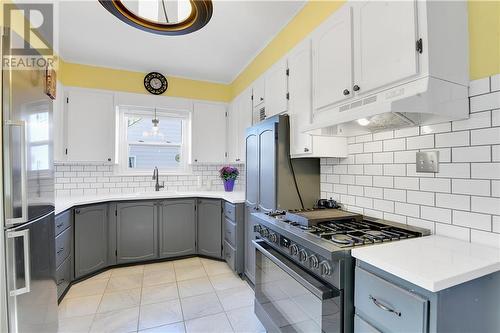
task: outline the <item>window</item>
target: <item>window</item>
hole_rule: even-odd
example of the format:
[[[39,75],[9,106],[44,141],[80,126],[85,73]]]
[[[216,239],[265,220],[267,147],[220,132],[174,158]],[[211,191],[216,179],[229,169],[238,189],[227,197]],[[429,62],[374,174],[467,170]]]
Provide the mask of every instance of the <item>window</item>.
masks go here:
[[[189,120],[189,112],[170,111],[157,109],[155,114],[155,109],[120,107],[120,136],[118,142],[119,146],[119,160],[120,168],[123,173],[142,174],[150,174],[155,167],[159,168],[160,172],[165,173],[174,173],[185,172],[187,167],[187,124]]]
[[[29,127],[28,132],[28,169],[31,171],[46,171],[50,169],[50,155],[51,151],[49,150],[50,136],[49,106],[45,103],[34,103],[26,106],[25,112],[29,113],[28,117],[27,126]]]

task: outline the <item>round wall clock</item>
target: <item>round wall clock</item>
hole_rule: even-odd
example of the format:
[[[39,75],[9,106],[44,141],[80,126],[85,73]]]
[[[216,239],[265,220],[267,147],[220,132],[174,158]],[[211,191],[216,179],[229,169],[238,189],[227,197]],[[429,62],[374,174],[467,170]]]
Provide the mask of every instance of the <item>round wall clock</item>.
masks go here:
[[[163,93],[167,90],[168,84],[167,80],[165,76],[157,72],[151,72],[146,75],[144,79],[144,85],[147,91],[151,93],[152,94],[159,95]]]

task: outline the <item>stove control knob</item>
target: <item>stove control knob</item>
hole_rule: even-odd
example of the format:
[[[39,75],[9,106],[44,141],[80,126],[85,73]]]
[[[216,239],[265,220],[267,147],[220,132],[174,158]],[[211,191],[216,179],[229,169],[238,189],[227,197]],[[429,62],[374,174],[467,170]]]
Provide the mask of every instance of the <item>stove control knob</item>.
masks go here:
[[[261,227],[261,230],[259,232],[262,237],[268,237],[269,233],[269,230],[267,228],[263,227]]]
[[[269,238],[272,242],[276,243],[278,242],[278,238],[277,234],[273,233],[270,233]]]
[[[309,258],[309,260],[311,267],[315,269],[319,268],[319,263],[318,259],[316,255],[311,255]]]
[[[321,275],[326,276],[327,276],[331,275],[332,271],[330,264],[326,261],[324,261],[320,263],[321,269]]]
[[[303,249],[302,248],[299,252],[299,261],[304,262],[306,262],[308,257],[308,256],[307,252]]]
[[[296,256],[298,254],[299,250],[298,246],[296,244],[292,244],[290,247],[289,251],[292,256]]]

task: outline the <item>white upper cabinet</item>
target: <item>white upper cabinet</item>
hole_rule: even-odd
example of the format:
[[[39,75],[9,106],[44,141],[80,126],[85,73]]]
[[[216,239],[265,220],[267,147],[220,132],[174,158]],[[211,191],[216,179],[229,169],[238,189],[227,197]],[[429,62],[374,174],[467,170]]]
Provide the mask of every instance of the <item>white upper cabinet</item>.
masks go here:
[[[266,95],[265,107],[266,117],[270,117],[287,111],[288,107],[288,97],[287,74],[287,60],[284,58],[271,67],[265,74],[265,97]]]
[[[379,1],[353,2],[354,32],[354,46],[355,72],[353,91],[360,94],[403,80],[418,73],[418,59],[416,49],[416,42],[418,38],[417,24],[416,1],[408,0],[404,1]]]
[[[240,94],[239,98],[238,121],[238,133],[239,155],[236,160],[236,162],[245,162],[246,156],[246,141],[245,143],[246,135],[246,129],[252,126],[252,89],[248,88]]]
[[[115,133],[115,114],[114,93],[100,92],[86,90],[72,89],[67,92],[66,107],[67,131],[66,129],[67,143],[65,151],[68,161],[87,162],[110,162],[114,161]]]
[[[289,92],[290,140],[290,154],[293,156],[299,154],[312,153],[312,139],[310,134],[302,133],[303,126],[310,124],[311,118],[312,97],[311,80],[311,42],[309,38],[306,41],[300,44],[291,51],[288,58],[289,76],[289,80],[288,84]]]
[[[292,50],[288,57],[289,76],[288,76],[289,102],[290,132],[290,154],[292,158],[305,157],[347,157],[347,142],[346,138],[329,136],[313,135],[304,132],[304,128],[311,123],[312,99],[312,92],[311,83],[312,79],[311,39],[306,39]]]
[[[253,105],[256,106],[260,105],[265,102],[265,78],[263,77],[258,78],[253,84]]]
[[[194,102],[193,106],[192,129],[192,163],[224,163],[226,151],[226,105],[206,102]]]
[[[353,66],[352,51],[352,10],[350,6],[343,6],[329,18],[316,30],[312,33],[313,53],[313,73],[314,109],[317,110],[345,100],[352,97],[353,76],[352,75]]]

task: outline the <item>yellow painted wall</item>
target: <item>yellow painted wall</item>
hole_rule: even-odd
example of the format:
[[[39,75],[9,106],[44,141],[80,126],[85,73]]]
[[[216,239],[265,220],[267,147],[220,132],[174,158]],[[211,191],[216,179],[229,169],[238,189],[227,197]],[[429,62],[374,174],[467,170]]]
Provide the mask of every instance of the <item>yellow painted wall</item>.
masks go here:
[[[64,85],[88,88],[103,89],[128,92],[137,93],[149,93],[144,89],[143,80],[146,73],[122,70],[71,63],[60,61],[59,78]],[[167,76],[169,87],[164,95],[169,96],[181,97],[217,101],[230,101],[231,97],[231,90],[229,85],[187,79],[175,77]]]
[[[243,90],[304,38],[345,2],[345,0],[309,0],[302,9],[254,59],[235,79],[231,84],[227,85],[172,77],[168,77],[170,86],[165,95],[173,96],[221,101],[229,101]],[[500,73],[500,1],[469,0],[469,18],[470,72],[471,79],[476,79],[495,74]],[[66,63],[62,62],[60,76],[63,84],[85,87],[116,90],[140,93],[147,93],[141,84],[145,73]]]

